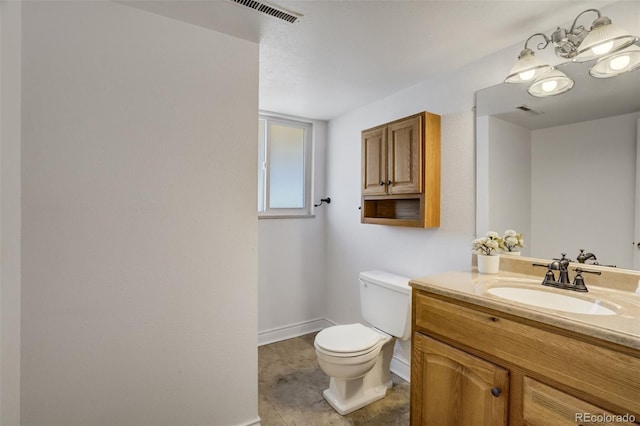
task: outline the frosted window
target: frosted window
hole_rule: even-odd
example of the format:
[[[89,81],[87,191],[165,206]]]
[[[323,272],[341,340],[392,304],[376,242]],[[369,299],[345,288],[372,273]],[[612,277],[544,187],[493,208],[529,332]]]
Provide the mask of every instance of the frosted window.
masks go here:
[[[258,132],[259,136],[258,159],[258,210],[261,211],[263,210],[265,203],[265,192],[263,189],[265,185],[266,161],[266,120],[262,119],[259,119],[259,127]]]
[[[264,115],[260,115],[258,137],[258,210],[262,217],[269,216],[305,216],[310,215],[310,191],[311,179],[310,172],[311,132],[312,128],[311,124]]]
[[[305,180],[304,129],[289,127],[278,124],[270,124],[269,129],[269,141],[270,145],[269,156],[270,171],[269,190],[269,208],[305,208]]]

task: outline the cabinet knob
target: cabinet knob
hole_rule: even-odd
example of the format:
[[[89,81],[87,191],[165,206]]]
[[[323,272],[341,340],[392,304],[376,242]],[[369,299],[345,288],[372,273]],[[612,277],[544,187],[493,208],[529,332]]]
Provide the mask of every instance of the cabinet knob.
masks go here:
[[[502,393],[501,388],[497,387],[495,387],[491,389],[491,394],[495,397],[499,397],[501,394]]]
[[[380,186],[386,185],[385,184],[385,182],[384,181],[380,181]]]
[[[390,181],[389,179],[387,182],[387,186],[388,184],[390,186],[392,183],[391,179]]]

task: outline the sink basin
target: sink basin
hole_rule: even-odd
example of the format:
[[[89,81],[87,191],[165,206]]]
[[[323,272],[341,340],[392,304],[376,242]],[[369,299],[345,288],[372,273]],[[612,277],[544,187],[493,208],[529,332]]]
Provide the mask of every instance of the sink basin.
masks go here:
[[[570,294],[560,294],[544,290],[513,287],[494,287],[487,290],[489,294],[505,299],[538,307],[572,313],[591,315],[616,315],[617,312],[600,304],[602,303],[599,299],[588,300],[574,296]]]

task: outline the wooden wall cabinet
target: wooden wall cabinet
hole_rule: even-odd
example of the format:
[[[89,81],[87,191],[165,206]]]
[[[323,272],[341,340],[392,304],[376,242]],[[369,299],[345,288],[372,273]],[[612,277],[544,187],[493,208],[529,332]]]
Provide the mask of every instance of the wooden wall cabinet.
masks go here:
[[[391,225],[422,227],[438,227],[440,218],[440,116],[425,112],[362,131],[362,195],[361,222]]]
[[[413,329],[411,379],[411,426],[449,426],[476,424],[489,425],[532,426],[593,424],[593,416],[603,416],[604,420],[596,424],[637,424],[640,418],[640,351],[511,315],[414,289],[413,294]]]

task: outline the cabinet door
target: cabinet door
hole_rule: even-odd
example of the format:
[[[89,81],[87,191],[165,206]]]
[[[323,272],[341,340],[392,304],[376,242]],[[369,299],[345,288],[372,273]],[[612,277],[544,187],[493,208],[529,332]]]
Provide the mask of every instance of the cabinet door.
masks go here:
[[[496,426],[506,426],[508,421],[509,375],[507,370],[419,333],[415,333],[413,343],[411,390],[411,425],[464,426],[473,425]]]
[[[388,193],[395,194],[422,193],[422,116],[417,116],[388,125],[387,172],[389,184]]]
[[[362,133],[362,195],[384,195],[387,193],[386,162],[386,127],[380,127]]]
[[[549,425],[562,426],[572,426],[594,424],[603,426],[608,425],[634,425],[635,417],[628,415],[616,415],[582,400],[525,376],[523,394],[523,418],[526,425],[531,426],[545,426]]]

